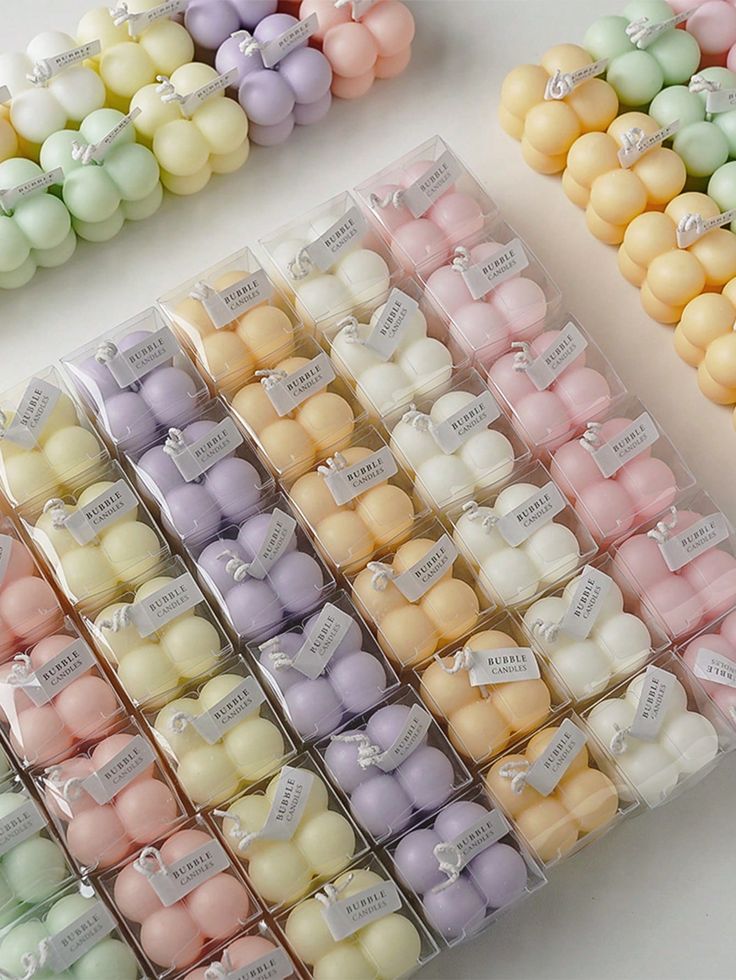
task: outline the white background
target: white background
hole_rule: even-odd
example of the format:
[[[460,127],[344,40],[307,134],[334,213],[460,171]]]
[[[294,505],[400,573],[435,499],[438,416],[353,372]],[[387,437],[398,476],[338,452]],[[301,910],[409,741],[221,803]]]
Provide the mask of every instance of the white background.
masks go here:
[[[504,74],[519,62],[534,61],[553,43],[579,40],[594,17],[617,11],[613,0],[423,0],[412,4],[418,25],[413,62],[403,78],[380,83],[359,102],[336,102],[328,118],[316,127],[297,129],[285,145],[271,149],[255,148],[243,171],[214,181],[191,199],[167,196],[160,213],[143,223],[127,225],[116,239],[105,245],[80,244],[73,260],[59,269],[41,272],[28,288],[0,295],[0,389],[10,385],[145,307],[181,281],[364,178],[435,133],[443,135],[489,190],[506,218],[532,246],[562,290],[565,303],[603,347],[630,390],[639,395],[672,436],[702,485],[736,521],[735,470],[736,437],[729,410],[715,407],[698,392],[694,372],[674,354],[670,329],[651,322],[640,309],[638,292],[618,277],[615,251],[595,241],[585,230],[583,215],[565,199],[557,178],[543,178],[526,169],[517,146],[495,122],[499,90]],[[693,790],[668,806],[631,821],[553,871],[550,885],[471,945],[441,955],[422,972],[426,978],[639,980],[731,980],[736,974],[736,754]],[[6,0],[0,6],[0,38],[7,49],[21,48],[39,29],[73,30],[91,0]]]

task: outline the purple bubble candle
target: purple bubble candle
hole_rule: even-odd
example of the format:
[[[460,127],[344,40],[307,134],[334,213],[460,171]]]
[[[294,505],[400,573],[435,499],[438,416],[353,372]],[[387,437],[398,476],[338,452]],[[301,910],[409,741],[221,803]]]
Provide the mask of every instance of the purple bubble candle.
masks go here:
[[[187,8],[184,21],[186,28],[200,51],[214,53],[231,34],[241,30],[252,32],[263,18],[276,12],[279,0],[191,0]]]

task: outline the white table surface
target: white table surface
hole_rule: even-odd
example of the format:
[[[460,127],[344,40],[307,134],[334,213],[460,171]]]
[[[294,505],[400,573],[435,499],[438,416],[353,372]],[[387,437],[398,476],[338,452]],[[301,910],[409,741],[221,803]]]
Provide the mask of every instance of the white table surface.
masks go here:
[[[597,15],[618,12],[612,0],[421,0],[412,4],[418,26],[412,65],[400,79],[380,83],[359,102],[336,102],[328,118],[316,127],[298,128],[283,147],[256,148],[239,174],[214,179],[204,191],[190,198],[167,196],[160,213],[145,222],[127,225],[116,239],[104,245],[80,244],[73,260],[57,270],[43,270],[28,287],[0,295],[0,388],[5,388],[142,309],[179,282],[367,176],[435,133],[441,134],[485,184],[507,220],[529,242],[561,288],[566,305],[598,341],[632,392],[639,395],[672,436],[702,485],[736,521],[735,471],[736,439],[729,410],[715,407],[698,392],[694,372],[673,353],[670,328],[653,323],[640,309],[638,293],[618,276],[614,251],[595,241],[586,231],[582,214],[565,199],[557,178],[542,178],[525,168],[518,147],[496,124],[496,109],[502,77],[515,64],[536,60],[553,43],[578,40]],[[657,811],[630,821],[553,871],[548,886],[471,945],[442,954],[424,969],[422,977],[500,980],[677,980],[731,980],[736,974],[736,842],[733,831],[736,808],[736,754],[689,793]],[[21,48],[39,29],[73,30],[91,0],[6,0],[0,7],[0,43],[8,49]]]

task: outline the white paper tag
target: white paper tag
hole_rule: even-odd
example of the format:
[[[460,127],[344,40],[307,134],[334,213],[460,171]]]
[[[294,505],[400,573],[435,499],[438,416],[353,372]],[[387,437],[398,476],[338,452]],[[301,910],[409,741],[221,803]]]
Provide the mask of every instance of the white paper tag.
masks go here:
[[[323,908],[322,913],[331,935],[337,943],[347,938],[370,923],[399,910],[402,904],[400,894],[394,881],[386,881],[362,891],[347,899],[339,899]]]
[[[633,129],[623,135],[625,142],[617,154],[620,165],[624,168],[629,168],[639,160],[651,149],[662,144],[676,134],[680,128],[680,120],[678,119],[649,136],[644,136],[640,130]]]
[[[259,839],[287,841],[291,839],[296,831],[308,805],[310,792],[315,778],[313,773],[308,770],[284,765],[281,771],[268,815],[263,827],[258,835]]]
[[[351,501],[375,485],[385,482],[398,472],[398,467],[392,452],[388,447],[383,447],[359,462],[341,469],[330,471],[323,479],[337,505],[341,506]]]
[[[259,51],[265,68],[272,68],[280,62],[283,58],[310,38],[318,29],[318,17],[316,11],[300,21],[272,40],[263,45]]]
[[[379,317],[363,345],[384,361],[388,361],[394,353],[412,319],[415,315],[419,307],[418,302],[398,288],[393,288],[387,300]]]
[[[278,508],[275,508],[262,545],[258,553],[248,567],[248,573],[252,578],[264,579],[272,567],[285,552],[296,530],[296,520]]]
[[[404,572],[394,579],[394,584],[409,602],[416,602],[444,575],[450,570],[458,554],[456,546],[448,534],[443,534],[432,549],[425,556]]]
[[[65,928],[49,937],[47,941],[48,966],[54,975],[64,973],[75,963],[115,929],[116,923],[111,913],[98,899],[91,908],[76,919]]]
[[[415,751],[423,741],[429,729],[432,720],[430,714],[422,707],[418,705],[411,705],[406,722],[394,741],[376,760],[375,765],[382,771],[386,773],[393,771]]]
[[[462,271],[462,277],[474,300],[480,300],[489,292],[505,281],[513,277],[529,266],[529,262],[523,244],[518,237],[507,244],[503,245],[487,259]]]
[[[163,905],[169,907],[182,899],[197,887],[230,867],[230,861],[222,845],[213,839],[181,859],[150,875],[147,880]]]
[[[569,719],[565,719],[545,752],[535,760],[527,771],[525,781],[542,795],[547,796],[553,791],[584,747],[587,740],[585,733]]]
[[[98,39],[76,47],[38,60],[34,65],[30,73],[34,84],[45,85],[49,80],[68,68],[75,66],[90,58],[95,57],[101,53],[101,43]]]
[[[328,271],[345,252],[357,246],[366,231],[366,221],[358,207],[352,207],[322,235],[306,247],[305,251],[312,265],[322,272]]]
[[[676,679],[672,674],[658,667],[650,665],[647,669],[644,680],[636,711],[628,732],[632,738],[647,741],[655,741],[658,737],[667,715],[667,710]]]
[[[352,0],[351,9],[352,20],[357,21],[374,6],[377,0]]]
[[[546,390],[570,365],[588,347],[588,342],[577,327],[570,320],[560,332],[554,343],[523,368],[527,376],[538,390]]]
[[[200,88],[178,100],[182,113],[186,116],[190,116],[200,107],[214,95],[236,84],[238,79],[238,68],[236,67],[218,76]]]
[[[141,735],[137,735],[105,765],[86,777],[82,782],[82,787],[99,806],[109,803],[121,790],[136,778],[155,761],[154,752],[149,742]]]
[[[193,717],[191,723],[200,736],[210,745],[217,744],[227,732],[257,710],[265,700],[265,694],[254,677],[246,677],[229,693],[204,713]]]
[[[430,169],[401,193],[401,204],[406,206],[415,219],[421,218],[437,199],[449,189],[463,174],[462,166],[450,149],[444,151]]]
[[[45,191],[50,186],[63,183],[64,177],[63,168],[56,168],[50,171],[41,174],[13,187],[5,189],[0,189],[0,209],[7,214],[11,214],[19,202],[41,191]]]
[[[186,10],[189,0],[164,0],[166,1],[150,9],[136,13],[126,13],[129,35],[134,38],[139,35],[146,29],[158,20],[171,17]]]
[[[603,73],[608,67],[609,59],[601,59],[570,73],[562,73],[559,69],[549,77],[545,90],[544,99],[548,101],[564,99],[581,84],[587,80]]]
[[[282,417],[290,413],[308,398],[327,387],[335,378],[334,369],[326,352],[321,352],[305,365],[283,378],[272,376],[264,379],[266,392],[277,414]]]
[[[510,831],[510,825],[502,813],[497,810],[491,810],[484,816],[480,818],[462,833],[450,841],[442,842],[437,849],[437,858],[452,864],[455,870],[462,871],[473,858],[493,845],[507,835]]]
[[[230,324],[238,316],[271,298],[273,294],[273,285],[263,269],[255,271],[220,291],[211,288],[205,289],[203,297],[200,301],[216,329],[220,329]]]
[[[736,89],[716,89],[718,90],[706,92],[706,112],[709,114],[717,114],[727,112],[736,108]]]
[[[281,947],[277,947],[242,968],[228,971],[223,964],[218,964],[220,971],[215,975],[222,980],[285,980],[295,975],[293,966],[285,952]],[[211,964],[209,970],[215,964]]]
[[[2,437],[27,449],[31,449],[37,446],[41,435],[61,395],[60,390],[54,385],[40,378],[33,378],[29,383],[16,409],[10,424]]]
[[[655,422],[648,412],[644,412],[613,438],[595,449],[592,454],[593,459],[604,478],[609,478],[613,476],[626,464],[651,447],[659,439],[659,432]]]
[[[311,679],[315,679],[321,675],[332,657],[354,623],[353,618],[331,603],[327,603],[320,612],[302,646],[298,651],[292,663],[293,668]]]
[[[191,482],[206,473],[215,463],[234,452],[245,441],[232,416],[226,418],[215,424],[205,436],[185,446],[177,446],[171,457],[179,472],[186,482]]]
[[[736,688],[736,662],[705,648],[698,650],[693,671],[696,676],[706,681],[731,688]]]
[[[143,599],[138,600],[128,607],[128,612],[140,637],[145,638],[152,635],[164,626],[204,601],[202,592],[191,574],[187,571]]]
[[[26,798],[13,809],[0,818],[0,858],[17,845],[38,833],[47,826],[46,818],[32,799]]]
[[[94,666],[96,661],[91,649],[84,640],[78,638],[72,641],[61,652],[30,674],[18,686],[27,697],[37,706],[46,704],[71,683]]]
[[[138,107],[134,107],[103,137],[97,142],[93,144],[88,144],[85,148],[85,156],[90,160],[98,163],[103,161],[115,143],[117,139],[132,123],[140,114],[142,110]]]
[[[710,219],[704,219],[700,213],[690,213],[680,220],[676,229],[678,247],[686,248],[712,230],[723,226],[736,220],[736,208],[722,212]],[[736,96],[736,90],[733,91]]]
[[[107,362],[108,369],[120,388],[125,388],[140,380],[164,362],[170,360],[179,353],[179,346],[173,334],[168,327],[162,327],[152,332],[143,340],[124,351],[120,350]]]
[[[562,512],[567,505],[566,500],[556,485],[551,480],[519,505],[498,520],[495,527],[509,546],[516,547],[523,543],[537,530],[551,521],[556,516]]]
[[[609,576],[588,564],[582,571],[580,579],[566,611],[559,624],[561,630],[570,636],[583,639],[588,637],[604,606],[605,599],[614,583]]]
[[[626,29],[626,33],[630,41],[639,49],[645,49],[663,34],[686,22],[692,15],[697,8],[694,7],[661,22],[650,22],[646,15],[630,23]]]
[[[540,678],[539,666],[533,651],[529,648],[511,647],[482,651],[470,651],[471,664],[468,674],[471,686],[475,687],[520,681],[526,681]]]
[[[0,534],[0,585],[2,585],[8,568],[12,553],[13,539],[7,535]]]
[[[501,413],[498,405],[490,391],[485,391],[476,397],[456,413],[437,425],[430,426],[430,431],[440,449],[446,454],[452,454],[458,449],[472,436],[478,432],[487,428],[500,417]]]
[[[84,545],[90,542],[104,529],[135,509],[139,502],[137,496],[126,480],[122,478],[81,508],[68,515],[64,523],[65,528],[79,545]]]
[[[727,519],[720,511],[703,518],[677,534],[669,538],[659,545],[661,553],[669,570],[675,573],[699,555],[728,539],[730,535],[730,529]]]

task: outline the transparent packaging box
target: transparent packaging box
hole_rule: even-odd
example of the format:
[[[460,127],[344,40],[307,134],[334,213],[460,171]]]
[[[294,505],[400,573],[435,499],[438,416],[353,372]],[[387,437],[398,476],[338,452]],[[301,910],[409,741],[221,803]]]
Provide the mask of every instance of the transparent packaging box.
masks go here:
[[[267,254],[270,272],[275,283],[283,290],[305,328],[316,336],[332,336],[339,321],[350,314],[359,318],[369,309],[386,300],[392,280],[397,279],[397,266],[381,237],[374,231],[361,211],[355,198],[348,192],[343,192],[290,222],[259,242]]]
[[[278,768],[295,753],[294,746],[270,704],[261,686],[240,657],[234,657],[221,665],[219,671],[207,681],[190,685],[158,711],[144,715],[151,733],[175,774],[179,784],[195,809],[220,805]]]
[[[322,737],[334,731],[387,697],[398,687],[399,680],[362,616],[344,591],[339,591],[310,616],[292,623],[289,629],[260,644],[250,644],[248,652],[261,678],[277,698],[283,714],[300,739],[306,741]]]
[[[375,632],[379,644],[386,655],[400,670],[421,663],[473,629],[482,614],[494,606],[478,583],[476,573],[458,550],[444,526],[437,519],[426,519],[415,524],[413,537],[395,550],[385,549],[358,574],[349,578],[351,598]]]
[[[182,425],[195,419],[200,408],[210,397],[207,386],[190,359],[184,352],[158,310],[151,307],[62,358],[62,364],[93,421],[114,450],[128,451],[148,444],[172,425]]]
[[[482,790],[472,786],[462,797],[450,803],[434,816],[428,818],[387,847],[392,872],[417,905],[441,946],[451,947],[475,938],[547,883],[547,877],[502,813],[490,804]]]
[[[209,980],[216,969],[220,969],[224,975],[233,974],[237,976],[237,971],[250,970],[255,977],[262,976],[275,980],[297,980],[296,969],[281,939],[264,919],[256,923],[243,928],[236,938],[211,953],[192,968],[177,974],[176,980]]]
[[[347,801],[352,815],[359,827],[376,843],[385,842],[438,809],[471,781],[470,773],[440,727],[412,689],[403,685],[383,706],[366,713],[339,732],[319,743],[316,748],[333,785]]]
[[[396,546],[409,538],[416,520],[427,515],[426,505],[415,499],[411,481],[378,430],[371,426],[360,426],[352,433],[349,444],[325,459],[294,482],[287,491],[289,501],[307,527],[319,551],[329,566],[337,572],[348,574],[362,569],[380,548]]]
[[[637,798],[647,807],[654,808],[675,798],[706,776],[736,745],[736,733],[720,710],[709,697],[701,683],[682,659],[670,651],[661,656],[631,681],[621,685],[583,714],[587,725],[598,743],[628,779]]]
[[[55,496],[77,489],[93,478],[109,458],[109,454],[55,367],[48,367],[0,393],[0,489],[11,506],[18,506],[42,495]]]
[[[362,420],[365,414],[347,383],[338,376],[327,355],[314,339],[302,333],[296,338],[293,353],[280,361],[260,378],[245,385],[226,399],[228,406],[253,440],[266,465],[279,480],[291,480],[310,469],[319,459],[347,445],[356,423]]]
[[[364,208],[390,247],[392,254],[404,270],[427,275],[448,261],[452,248],[479,233],[486,221],[497,216],[498,208],[474,176],[440,136],[434,136],[388,165],[356,187],[355,192]]]
[[[579,716],[568,710],[550,726],[536,733],[513,752],[502,755],[483,774],[484,785],[494,803],[502,810],[545,870],[603,836],[624,818],[635,812],[639,804],[633,789],[609,755],[602,750]]]
[[[281,291],[275,287],[250,249],[245,248],[214,264],[160,297],[157,302],[184,347],[191,355],[200,371],[217,391],[232,392],[253,378],[257,370],[271,368],[292,352],[297,321],[296,315]]]
[[[437,955],[438,947],[424,924],[385,867],[375,856],[369,855],[294,907],[277,918],[277,924],[307,977],[330,975],[341,977],[379,976],[388,980],[407,978]],[[358,902],[362,913],[357,915]]]
[[[477,574],[480,586],[492,601],[502,606],[518,606],[529,602],[546,588],[561,580],[592,557],[598,549],[586,528],[544,466],[537,462],[515,473],[503,488],[488,490],[475,495],[473,499],[448,510],[446,516],[456,546]]]
[[[167,434],[142,450],[128,454],[126,461],[134,483],[143,498],[160,516],[164,529],[175,541],[204,540],[232,522],[241,522],[257,510],[263,497],[274,491],[274,481],[257,456],[238,423],[220,399],[216,399],[202,407],[197,419],[182,429],[171,426]]]
[[[679,494],[695,485],[694,477],[662,428],[636,397],[628,395],[613,403],[604,415],[587,423],[581,436],[565,443],[544,459],[556,481],[566,494],[597,542],[605,545],[633,530],[671,504]]]
[[[639,607],[632,600],[633,584],[621,570],[616,569],[610,555],[604,552],[564,583],[551,588],[523,612],[523,628],[528,640],[555,669],[576,705],[589,702],[625,678],[630,677],[669,645],[668,636],[652,621],[646,621],[639,616]]]
[[[168,546],[148,511],[116,462],[107,465],[99,480],[89,484],[79,492],[34,503],[19,513],[26,531],[50,570],[62,594],[85,615],[92,615],[102,607],[142,584],[156,574],[169,554]]]
[[[102,608],[95,617],[84,617],[84,624],[99,655],[115,674],[120,685],[133,703],[147,710],[161,706],[178,695],[184,686],[215,672],[220,664],[232,656],[233,648],[211,606],[179,556],[166,560],[152,577],[137,589],[122,594],[117,601]]]
[[[707,626],[687,643],[679,646],[677,651],[700,682],[703,688],[735,727],[736,723],[736,611],[732,611]]]
[[[570,703],[568,692],[554,668],[538,656],[520,625],[511,613],[504,612],[486,617],[470,636],[445,648],[442,654],[414,672],[414,682],[424,703],[446,733],[452,745],[468,764],[481,765],[543,726]]]
[[[448,506],[471,497],[475,493],[501,485],[518,468],[529,462],[530,451],[489,390],[485,382],[475,369],[455,369],[445,392],[429,392],[416,398],[407,410],[401,410],[384,418],[383,423],[390,434],[390,447],[413,478],[416,495],[435,511],[442,512]]]
[[[335,587],[334,579],[316,552],[308,536],[294,517],[283,494],[276,494],[264,501],[262,509],[239,526],[232,525],[203,547],[193,544],[188,548],[188,554],[196,569],[198,580],[216,608],[222,613],[233,635],[248,642],[267,638],[277,632],[283,623],[316,608]]]
[[[224,807],[214,811],[212,818],[233,855],[242,865],[245,873],[262,902],[270,911],[291,906],[303,898],[318,884],[333,877],[368,851],[368,845],[364,836],[354,825],[344,805],[332,789],[322,769],[310,753],[303,753],[292,760],[270,778],[246,790]]]
[[[525,241],[506,222],[490,220],[474,235],[452,250],[448,262],[428,274],[421,275],[427,295],[447,325],[449,346],[470,359],[480,369],[487,369],[517,342],[528,343],[537,338],[560,307],[561,292]]]

